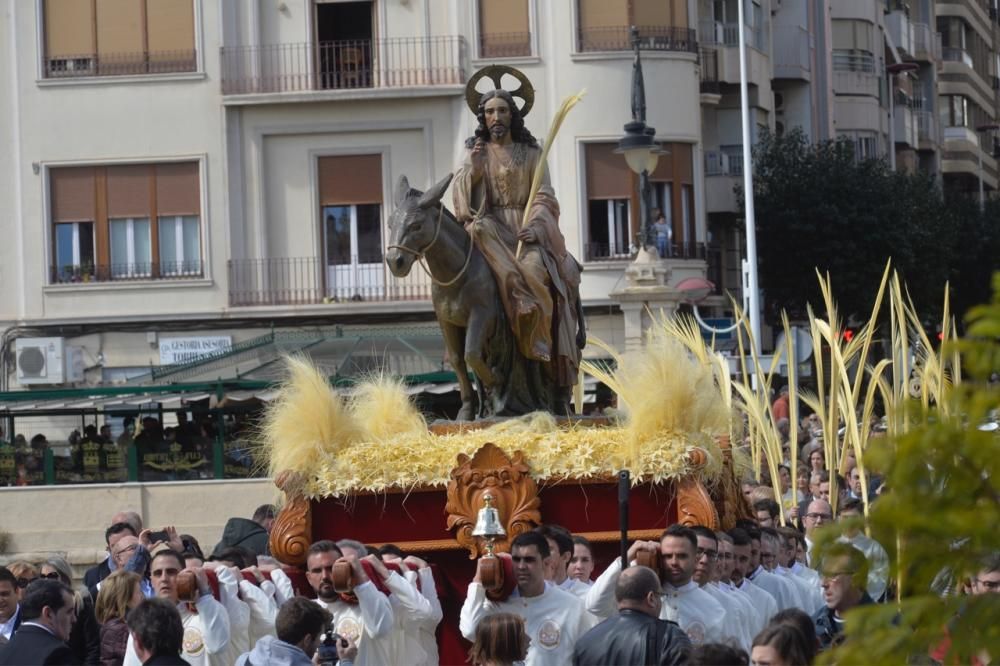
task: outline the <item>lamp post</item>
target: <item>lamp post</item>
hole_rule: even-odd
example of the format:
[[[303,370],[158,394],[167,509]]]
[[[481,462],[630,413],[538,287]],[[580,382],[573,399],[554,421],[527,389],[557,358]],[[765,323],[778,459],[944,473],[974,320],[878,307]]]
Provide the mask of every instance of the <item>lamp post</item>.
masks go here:
[[[655,143],[655,128],[645,125],[646,108],[643,75],[639,47],[640,43],[638,29],[632,25],[631,30],[631,41],[634,51],[631,99],[631,104],[633,119],[624,126],[625,133],[614,152],[624,155],[629,168],[639,176],[640,228],[637,245],[640,249],[644,249],[649,241],[651,224],[649,199],[650,195],[649,175],[655,170],[660,155],[664,151]]]
[[[889,78],[889,147],[890,167],[892,171],[896,171],[895,138],[895,126],[894,87],[896,74],[915,71],[920,68],[916,63],[908,62],[899,62],[890,64],[886,68]]]
[[[1000,129],[1000,125],[994,124],[984,124],[976,127],[977,135],[979,141],[978,152],[978,190],[979,206],[981,213],[985,208],[984,184],[983,171],[983,161],[982,157],[983,153],[982,138],[982,134]]]

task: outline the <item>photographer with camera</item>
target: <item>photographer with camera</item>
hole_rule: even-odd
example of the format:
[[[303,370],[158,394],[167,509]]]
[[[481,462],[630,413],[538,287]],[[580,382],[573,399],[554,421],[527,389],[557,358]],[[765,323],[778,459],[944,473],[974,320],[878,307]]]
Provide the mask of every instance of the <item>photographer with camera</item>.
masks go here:
[[[236,662],[236,666],[311,666],[316,663],[313,659],[317,655],[319,664],[338,664],[342,666],[351,666],[357,653],[357,647],[351,640],[332,633],[331,629],[332,615],[323,607],[303,597],[295,597],[281,606],[276,618],[275,627],[277,636],[264,636],[258,640],[252,651],[241,655]]]

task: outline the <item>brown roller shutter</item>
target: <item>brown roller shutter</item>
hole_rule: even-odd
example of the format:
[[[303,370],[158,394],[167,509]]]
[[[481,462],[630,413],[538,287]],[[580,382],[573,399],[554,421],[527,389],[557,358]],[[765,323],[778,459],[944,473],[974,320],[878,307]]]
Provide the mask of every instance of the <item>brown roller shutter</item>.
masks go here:
[[[581,29],[615,27],[628,27],[629,22],[628,7],[626,0],[579,0],[579,20]]]
[[[93,27],[94,19],[91,0],[44,0],[44,17],[46,54],[50,59],[70,56],[87,56],[95,53]]]
[[[319,158],[319,184],[321,205],[336,205],[382,203],[382,182],[381,155],[330,156]]]
[[[673,0],[631,0],[633,7],[633,19],[632,23],[638,27],[648,26],[655,27],[663,27],[671,25],[671,13]]]
[[[50,191],[52,207],[52,218],[54,222],[93,221],[96,216],[95,172],[93,168],[88,167],[53,168],[50,173]]]
[[[110,60],[114,62],[123,60],[128,61],[143,57],[144,43],[143,7],[141,0],[96,0],[97,16],[97,50],[99,55],[104,57],[117,56]]]
[[[199,166],[197,162],[157,164],[156,169],[156,198],[157,212],[158,216],[173,215],[200,215],[200,199]]]
[[[618,146],[614,143],[587,143],[585,147],[587,194],[587,199],[626,199],[630,197],[632,192],[629,168],[623,155],[611,152]]]
[[[108,218],[149,218],[151,211],[151,184],[152,168],[148,165],[107,166],[107,212]]]
[[[687,7],[687,0],[670,0],[671,7],[670,26],[677,27],[685,28],[689,27]]]
[[[482,34],[499,33],[527,33],[529,29],[528,0],[480,0],[480,29]]]
[[[191,0],[145,0],[148,32],[148,49],[151,54],[162,53],[194,52],[194,27],[193,4]]]
[[[693,183],[692,145],[685,143],[665,143],[661,146],[670,152],[666,155],[661,155],[656,168],[651,176],[651,181],[664,182]]]

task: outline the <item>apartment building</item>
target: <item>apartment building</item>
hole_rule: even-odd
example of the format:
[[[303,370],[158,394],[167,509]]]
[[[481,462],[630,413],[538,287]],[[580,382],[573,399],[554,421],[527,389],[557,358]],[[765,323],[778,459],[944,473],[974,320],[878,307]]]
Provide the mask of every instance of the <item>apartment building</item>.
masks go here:
[[[272,376],[279,351],[306,350],[343,373],[383,365],[407,375],[446,368],[429,301],[429,279],[420,272],[400,281],[388,275],[382,261],[395,182],[404,174],[421,190],[456,168],[475,123],[463,93],[470,74],[491,62],[517,67],[529,77],[537,92],[526,126],[541,139],[563,97],[587,88],[587,96],[566,121],[550,153],[549,166],[568,246],[585,266],[582,293],[592,333],[619,344],[624,326],[610,294],[621,287],[639,222],[637,179],[614,149],[630,116],[631,24],[639,27],[647,96],[647,121],[666,150],[651,178],[656,202],[673,226],[672,282],[706,272],[707,235],[696,29],[699,8],[694,0],[474,0],[4,0],[1,15],[0,198],[9,203],[0,255],[0,321],[12,360],[15,339],[58,339],[77,350],[78,371],[64,374],[74,384]],[[171,368],[205,349],[238,351],[232,359],[172,373]],[[58,382],[37,381],[15,362],[6,367],[10,389]]]

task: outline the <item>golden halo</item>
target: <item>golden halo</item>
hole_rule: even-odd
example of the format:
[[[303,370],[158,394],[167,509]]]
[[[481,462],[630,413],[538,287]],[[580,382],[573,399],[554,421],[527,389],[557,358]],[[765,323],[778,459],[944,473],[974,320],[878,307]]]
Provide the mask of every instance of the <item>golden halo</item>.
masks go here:
[[[467,105],[474,114],[478,113],[478,106],[483,93],[478,92],[475,87],[482,78],[489,78],[493,83],[495,89],[501,89],[501,80],[504,74],[509,74],[518,80],[521,84],[517,89],[508,91],[511,96],[522,99],[523,103],[519,109],[522,118],[528,114],[534,103],[534,89],[530,81],[524,73],[517,69],[506,65],[489,65],[477,71],[468,81],[465,93]]]

